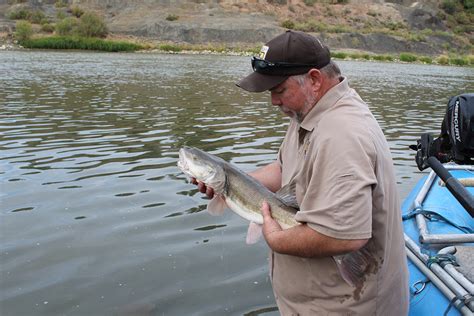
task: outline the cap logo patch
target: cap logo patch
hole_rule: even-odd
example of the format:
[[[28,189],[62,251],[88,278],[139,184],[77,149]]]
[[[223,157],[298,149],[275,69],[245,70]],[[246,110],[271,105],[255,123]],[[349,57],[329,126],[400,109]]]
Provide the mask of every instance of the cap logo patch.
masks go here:
[[[265,59],[267,53],[269,49],[269,47],[264,45],[261,49],[258,56],[261,59]]]

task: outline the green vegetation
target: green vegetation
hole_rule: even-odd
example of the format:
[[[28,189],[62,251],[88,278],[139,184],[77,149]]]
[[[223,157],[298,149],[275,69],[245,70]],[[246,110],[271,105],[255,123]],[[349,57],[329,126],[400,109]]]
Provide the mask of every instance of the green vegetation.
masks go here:
[[[317,1],[318,0],[304,0],[302,1],[306,4],[305,5],[309,6],[313,6]]]
[[[281,26],[286,28],[303,31],[308,32],[318,32],[339,33],[348,33],[352,31],[349,27],[341,25],[329,25],[323,22],[314,19],[310,19],[303,22],[295,22],[290,20],[286,20],[281,23]]]
[[[86,12],[80,17],[77,31],[80,36],[91,37],[104,37],[107,35],[108,31],[107,27],[104,21],[97,15],[91,12]]]
[[[342,59],[346,59],[348,56],[348,54],[344,52],[331,52],[331,57],[333,58]]]
[[[454,57],[449,59],[449,63],[453,65],[464,66],[470,65],[469,64],[469,59],[465,57]]]
[[[439,56],[436,60],[437,63],[441,65],[448,65],[449,63],[449,57],[445,55],[440,55],[442,56]]]
[[[179,19],[179,16],[174,14],[169,14],[166,18],[167,21],[175,21]]]
[[[167,44],[162,44],[158,46],[159,49],[164,51],[173,52],[179,52],[183,50],[183,48],[177,45]]]
[[[289,29],[294,29],[295,27],[295,23],[293,21],[289,20],[286,20],[281,23],[281,27]]]
[[[26,21],[18,21],[16,22],[16,26],[15,37],[20,41],[24,41],[30,39],[33,34],[32,24]]]
[[[19,7],[7,13],[7,18],[14,20],[27,20],[35,24],[41,24],[47,21],[46,17],[43,11],[39,10],[34,10],[32,11],[26,8],[23,7]]]
[[[79,7],[78,6],[74,6],[72,7],[71,8],[71,14],[76,17],[79,18],[85,13],[85,11]]]
[[[79,23],[78,19],[77,19],[73,17],[68,17],[63,19],[56,24],[55,30],[57,34],[62,36],[73,35],[77,34],[77,31]]]
[[[32,11],[20,7],[10,12],[8,17],[12,19],[19,19],[16,24],[15,38],[26,48],[50,49],[74,49],[97,50],[113,52],[120,51],[133,51],[145,48],[141,45],[123,41],[114,41],[100,39],[107,35],[108,31],[105,22],[97,14],[90,12],[86,12],[77,6],[70,9],[71,16],[67,16],[67,10],[62,8],[67,7],[67,0],[56,1],[55,6],[61,9],[56,12],[59,19],[55,25],[50,23],[43,12],[38,10]],[[37,24],[41,25],[40,30],[45,33],[51,33],[55,32],[56,36],[42,37],[33,37],[34,33],[31,23]]]
[[[422,56],[418,58],[419,61],[426,64],[432,64],[433,62],[432,58],[430,57],[424,56]]]
[[[66,0],[57,0],[55,3],[55,7],[58,8],[60,8],[67,7],[68,3],[68,1]]]
[[[27,20],[29,17],[31,13],[29,10],[21,7],[7,13],[7,17],[8,19],[17,20]]]
[[[454,0],[443,0],[441,4],[441,8],[447,13],[451,15],[455,13],[456,12],[456,8],[458,4],[458,1]]]
[[[389,62],[399,61],[408,62],[417,62],[427,64],[454,65],[465,66],[474,66],[474,55],[462,56],[446,56],[442,55],[435,59],[425,56],[418,56],[408,53],[403,53],[398,56],[386,54],[380,54],[382,55],[355,52],[331,51],[331,57],[338,60],[359,60]],[[179,44],[161,43],[156,46],[159,50],[172,53],[198,52],[209,53],[228,53],[246,55],[254,55],[258,54],[260,50],[260,46],[251,48],[247,47],[230,47],[210,45],[188,44]]]
[[[469,61],[469,65],[470,65],[474,66],[474,55],[468,55],[467,58]]]
[[[417,60],[418,59],[417,56],[414,55],[409,53],[400,53],[399,60],[405,62],[413,62]]]
[[[41,31],[47,33],[53,33],[55,30],[55,26],[53,24],[47,23],[45,23],[41,25]]]
[[[124,51],[135,51],[143,48],[141,45],[128,42],[105,40],[97,38],[89,38],[69,36],[52,36],[48,37],[28,39],[21,42],[22,45],[27,48],[44,49],[71,49],[94,50],[113,52]]]
[[[79,19],[75,17],[68,17],[63,19],[56,24],[56,34],[64,36],[74,36],[74,35],[86,37],[105,37],[108,31],[105,23],[100,17],[93,13],[85,12]]]

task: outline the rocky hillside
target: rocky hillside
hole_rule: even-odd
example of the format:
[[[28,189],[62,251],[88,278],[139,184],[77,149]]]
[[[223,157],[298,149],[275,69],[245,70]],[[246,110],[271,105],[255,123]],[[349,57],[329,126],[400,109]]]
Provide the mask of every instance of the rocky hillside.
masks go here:
[[[324,39],[331,48],[339,50],[362,50],[379,54],[388,53],[410,52],[426,55],[437,55],[449,53],[466,54],[473,54],[474,34],[474,0],[424,0],[420,1],[404,0],[248,0],[241,1],[231,0],[130,0],[32,0],[28,1],[14,0],[0,0],[0,30],[6,33],[11,32],[14,27],[14,21],[8,19],[9,13],[23,6],[36,10],[41,10],[54,22],[60,10],[65,10],[66,14],[73,6],[99,13],[105,20],[111,33],[115,35],[137,37],[155,41],[166,42],[200,44],[217,43],[229,46],[259,45],[288,28],[299,29],[315,33]]]

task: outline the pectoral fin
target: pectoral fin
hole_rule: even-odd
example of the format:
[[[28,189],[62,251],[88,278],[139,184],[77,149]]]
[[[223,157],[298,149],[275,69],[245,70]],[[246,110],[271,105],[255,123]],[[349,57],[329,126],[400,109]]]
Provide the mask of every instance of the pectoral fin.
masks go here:
[[[296,197],[296,183],[293,181],[283,187],[275,193],[278,199],[279,199],[286,205],[294,208],[299,210],[299,206]]]
[[[227,205],[225,201],[222,197],[221,195],[214,195],[213,199],[208,203],[207,210],[210,214],[215,216],[222,215],[227,207]]]
[[[249,244],[254,244],[259,240],[262,235],[262,225],[257,224],[253,222],[250,222],[246,238],[246,243]]]

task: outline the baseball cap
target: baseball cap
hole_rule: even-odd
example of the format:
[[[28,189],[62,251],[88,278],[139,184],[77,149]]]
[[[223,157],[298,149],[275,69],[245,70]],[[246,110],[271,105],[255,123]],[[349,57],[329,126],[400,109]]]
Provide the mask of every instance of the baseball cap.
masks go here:
[[[303,32],[288,30],[286,32],[272,39],[263,46],[258,56],[252,57],[252,63],[253,73],[237,82],[236,85],[250,92],[262,92],[271,89],[286,80],[289,76],[303,74],[314,68],[319,69],[329,64],[330,60],[330,53],[329,48],[322,43],[318,38]]]

